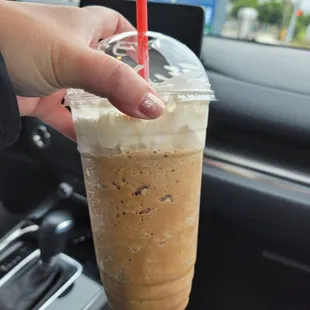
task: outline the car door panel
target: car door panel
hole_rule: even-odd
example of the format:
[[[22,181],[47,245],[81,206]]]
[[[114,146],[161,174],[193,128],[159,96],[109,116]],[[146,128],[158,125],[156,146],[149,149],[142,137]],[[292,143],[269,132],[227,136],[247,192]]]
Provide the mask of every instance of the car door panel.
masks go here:
[[[246,226],[250,230],[268,238],[284,249],[293,252],[297,250],[308,255],[310,218],[309,163],[310,101],[309,74],[307,63],[310,58],[308,51],[242,42],[211,37],[205,39],[202,57],[212,86],[215,91],[218,102],[211,103],[209,124],[205,154],[205,165],[203,177],[202,202],[202,210],[215,210]]]

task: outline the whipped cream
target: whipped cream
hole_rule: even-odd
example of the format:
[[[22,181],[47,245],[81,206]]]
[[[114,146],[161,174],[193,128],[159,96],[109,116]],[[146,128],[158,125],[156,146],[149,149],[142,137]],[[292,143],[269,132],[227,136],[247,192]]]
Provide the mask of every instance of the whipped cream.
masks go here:
[[[142,120],[129,117],[118,110],[108,102],[108,100],[97,97],[70,99],[70,104],[78,138],[78,148],[81,153],[90,153],[96,155],[108,155],[147,150],[169,151],[178,150],[192,150],[204,148],[206,131],[208,119],[208,113],[209,97],[201,95],[191,95],[189,99],[181,95],[172,94],[161,97],[166,106],[164,114],[159,118],[155,120]]]

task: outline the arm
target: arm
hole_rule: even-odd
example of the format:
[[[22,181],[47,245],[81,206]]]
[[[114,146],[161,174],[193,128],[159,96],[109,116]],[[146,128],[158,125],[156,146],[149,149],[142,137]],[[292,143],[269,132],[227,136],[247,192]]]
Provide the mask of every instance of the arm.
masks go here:
[[[16,96],[7,71],[4,59],[0,52],[0,150],[4,147],[8,146],[14,143],[18,140],[21,124],[19,112],[17,102]]]

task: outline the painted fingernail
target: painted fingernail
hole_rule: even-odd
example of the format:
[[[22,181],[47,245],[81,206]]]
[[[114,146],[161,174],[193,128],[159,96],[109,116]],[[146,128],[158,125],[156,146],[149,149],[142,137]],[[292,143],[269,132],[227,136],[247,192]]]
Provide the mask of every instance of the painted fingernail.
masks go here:
[[[157,118],[162,114],[165,108],[165,106],[163,102],[155,95],[151,93],[148,93],[144,101],[140,104],[139,108],[140,112],[144,114],[147,117],[152,119]]]

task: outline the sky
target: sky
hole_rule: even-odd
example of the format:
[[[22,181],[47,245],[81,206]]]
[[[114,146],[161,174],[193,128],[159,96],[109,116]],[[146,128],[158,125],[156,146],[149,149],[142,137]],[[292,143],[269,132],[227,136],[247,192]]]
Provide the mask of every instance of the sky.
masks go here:
[[[301,9],[306,11],[309,12],[310,12],[310,0],[303,0],[302,4],[302,8]],[[297,0],[293,1],[296,2],[296,1]]]
[[[309,12],[310,12],[310,1],[308,0],[304,0],[303,7],[303,9]]]

